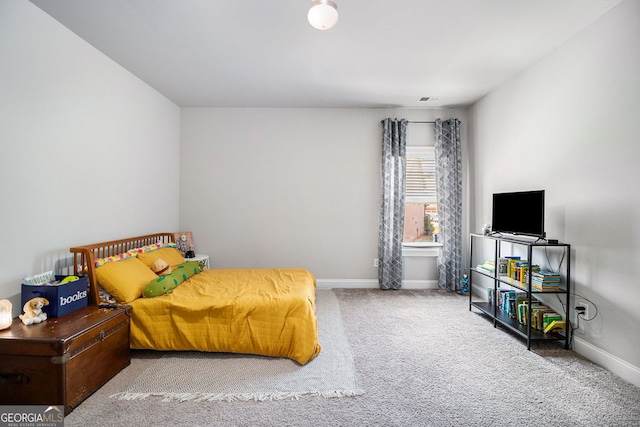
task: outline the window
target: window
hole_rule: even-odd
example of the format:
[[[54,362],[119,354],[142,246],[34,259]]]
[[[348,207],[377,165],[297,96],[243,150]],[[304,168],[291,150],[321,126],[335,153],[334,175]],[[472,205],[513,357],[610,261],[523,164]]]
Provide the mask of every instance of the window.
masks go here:
[[[437,242],[438,224],[435,171],[435,155],[433,147],[407,147],[406,156],[405,199],[405,214],[403,238],[403,243],[408,246],[420,246],[430,242]]]

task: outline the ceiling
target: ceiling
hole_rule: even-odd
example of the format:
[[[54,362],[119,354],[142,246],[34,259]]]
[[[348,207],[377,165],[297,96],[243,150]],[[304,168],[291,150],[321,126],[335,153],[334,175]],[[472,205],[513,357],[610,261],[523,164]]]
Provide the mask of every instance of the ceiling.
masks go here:
[[[113,60],[181,107],[346,107],[369,108],[466,106],[471,104],[533,64],[618,4],[622,0],[337,0],[340,21],[333,29],[322,31],[312,28],[305,17],[311,0],[30,0],[37,6]],[[421,97],[431,97],[430,101],[419,101]]]

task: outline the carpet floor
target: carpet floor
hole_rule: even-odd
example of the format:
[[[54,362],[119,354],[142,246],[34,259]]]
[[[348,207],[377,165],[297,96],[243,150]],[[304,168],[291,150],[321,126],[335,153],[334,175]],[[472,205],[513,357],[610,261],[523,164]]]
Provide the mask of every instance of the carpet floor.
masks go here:
[[[343,326],[339,303],[333,292],[328,289],[318,289],[316,300],[319,341],[323,343],[321,352],[315,359],[303,366],[289,359],[240,354],[193,352],[167,352],[155,363],[146,369],[124,390],[110,397],[127,400],[156,398],[165,401],[233,401],[297,399],[304,397],[322,397],[326,398],[347,397],[364,394],[356,385],[353,356]]]
[[[341,308],[343,325],[354,357],[357,385],[365,391],[365,395],[335,399],[305,398],[294,400],[258,401],[170,402],[141,400],[127,401],[112,399],[110,395],[124,389],[162,355],[155,352],[134,352],[132,364],[83,403],[65,418],[65,426],[161,426],[515,426],[640,426],[640,389],[556,343],[534,344],[528,352],[524,341],[499,328],[494,328],[487,318],[468,309],[468,298],[442,291],[420,290],[385,291],[370,289],[333,289]]]

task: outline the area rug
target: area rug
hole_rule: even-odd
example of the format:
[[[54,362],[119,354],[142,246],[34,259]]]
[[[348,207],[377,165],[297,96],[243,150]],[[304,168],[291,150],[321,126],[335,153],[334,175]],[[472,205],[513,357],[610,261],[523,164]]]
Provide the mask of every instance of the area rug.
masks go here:
[[[365,392],[356,386],[354,360],[343,326],[339,303],[331,289],[318,289],[316,299],[319,340],[322,347],[321,353],[303,367],[289,359],[222,353],[183,352],[169,352],[144,371],[123,391],[109,396],[121,400],[160,398],[164,401],[233,401],[298,399],[304,396],[316,396],[326,398],[357,396]]]

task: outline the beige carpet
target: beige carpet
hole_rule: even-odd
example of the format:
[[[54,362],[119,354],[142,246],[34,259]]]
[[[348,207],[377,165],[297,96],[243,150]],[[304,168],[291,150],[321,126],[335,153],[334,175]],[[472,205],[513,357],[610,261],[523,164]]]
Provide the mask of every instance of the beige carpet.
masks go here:
[[[640,423],[640,389],[570,351],[564,350],[560,343],[538,343],[529,352],[524,341],[500,328],[494,328],[491,321],[479,313],[469,311],[469,297],[436,290],[383,291],[375,289],[333,289],[340,304],[342,321],[355,362],[356,385],[365,391],[365,395],[346,398],[308,398],[261,401],[163,402],[161,398],[120,400],[108,397],[125,389],[146,369],[154,365],[162,353],[135,351],[130,365],[65,418],[65,427],[108,426],[154,426],[261,427],[410,426],[537,427],[541,426],[576,427],[638,427]]]
[[[168,352],[147,369],[126,389],[110,396],[117,399],[128,400],[159,398],[163,401],[232,401],[298,399],[304,396],[317,396],[326,398],[356,396],[364,393],[356,386],[353,356],[343,328],[339,304],[332,290],[317,290],[317,312],[319,328],[319,339],[323,348],[320,354],[312,361],[302,367],[290,359],[238,354],[190,352]]]

